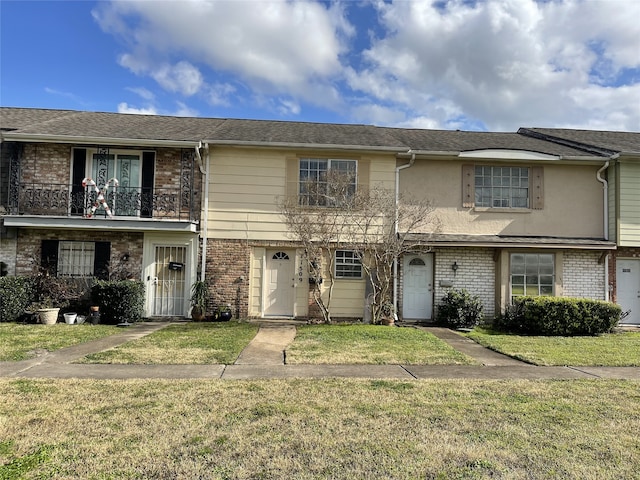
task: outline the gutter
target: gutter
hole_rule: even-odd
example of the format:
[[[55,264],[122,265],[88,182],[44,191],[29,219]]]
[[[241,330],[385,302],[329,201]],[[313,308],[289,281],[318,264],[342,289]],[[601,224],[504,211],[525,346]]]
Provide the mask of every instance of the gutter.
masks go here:
[[[181,148],[197,148],[200,143],[192,141],[170,140],[157,140],[129,138],[101,137],[79,136],[57,135],[25,134],[13,134],[10,132],[3,132],[2,137],[4,141],[15,141],[41,143],[58,143],[81,144],[90,144],[103,145],[108,144],[120,146],[172,147]]]
[[[209,210],[208,206],[209,202],[209,185],[210,163],[209,144],[204,142],[203,148],[205,152],[206,162],[206,170],[202,171],[202,163],[200,160],[200,165],[201,171],[204,175],[204,190],[202,210],[203,214],[201,225],[205,226],[200,228],[202,241],[201,269],[200,278],[201,281],[205,281],[206,273],[206,265],[208,234],[208,218]],[[198,150],[198,156],[200,159],[200,154]]]
[[[409,168],[414,165],[416,154],[411,149],[406,153],[411,155],[410,160],[408,164],[396,167],[395,172],[395,209],[394,230],[394,234],[398,235],[398,215],[399,195],[400,171]],[[393,305],[396,310],[395,315],[397,321],[398,286],[398,258],[395,258],[393,266]]]
[[[613,154],[597,172],[596,177],[599,182],[603,184],[603,230],[605,240],[609,240],[609,224],[608,201],[608,181],[600,175],[610,166],[610,160],[614,160],[618,158],[620,154]],[[604,297],[605,301],[610,301],[609,288],[609,256],[607,253],[604,257]]]

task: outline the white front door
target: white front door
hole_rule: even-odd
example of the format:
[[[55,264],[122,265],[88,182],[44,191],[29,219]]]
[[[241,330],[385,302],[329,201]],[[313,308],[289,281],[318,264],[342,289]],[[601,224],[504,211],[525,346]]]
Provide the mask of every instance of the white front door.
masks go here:
[[[636,259],[617,259],[616,264],[617,303],[621,306],[623,312],[631,311],[628,315],[622,319],[622,323],[640,324],[640,260]]]
[[[404,258],[403,279],[404,283],[403,290],[403,306],[402,313],[403,319],[413,319],[422,320],[431,319],[433,307],[433,258],[432,254],[426,254],[424,255],[406,255]]]
[[[185,314],[186,298],[185,284],[187,260],[187,247],[179,245],[155,245],[155,260],[153,266],[153,273],[151,293],[152,316],[181,316]]]
[[[279,251],[267,251],[266,268],[265,303],[264,316],[293,316],[293,297],[295,282],[294,271],[295,255],[285,251],[277,250]]]

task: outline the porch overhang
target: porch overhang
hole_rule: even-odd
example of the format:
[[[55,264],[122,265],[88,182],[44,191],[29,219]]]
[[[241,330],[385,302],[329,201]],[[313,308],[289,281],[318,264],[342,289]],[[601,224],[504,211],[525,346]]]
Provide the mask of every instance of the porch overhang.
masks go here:
[[[602,250],[616,250],[616,242],[599,239],[538,236],[519,236],[485,235],[443,234],[409,234],[405,240],[421,245],[432,247],[478,247],[501,248],[571,249]]]
[[[60,216],[11,215],[3,216],[3,223],[5,227],[41,228],[61,229],[115,231],[144,232],[169,232],[192,233],[198,232],[198,222],[167,219],[136,219],[112,218],[91,218]]]

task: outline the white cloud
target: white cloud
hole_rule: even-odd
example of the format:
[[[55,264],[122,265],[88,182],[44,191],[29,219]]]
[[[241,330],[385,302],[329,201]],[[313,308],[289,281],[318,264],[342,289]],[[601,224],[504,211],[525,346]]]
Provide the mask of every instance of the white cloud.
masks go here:
[[[558,125],[572,122],[583,124],[593,115],[612,119],[610,127],[636,129],[640,126],[639,96],[636,88],[597,88],[593,83],[611,82],[623,69],[640,67],[640,26],[635,19],[640,18],[640,3],[630,0],[584,2],[576,0],[541,2],[530,0],[493,0],[472,5],[461,1],[448,2],[442,9],[429,2],[400,2],[376,4],[386,32],[364,54],[370,64],[362,76],[360,71],[349,77],[351,87],[386,102],[393,96],[408,111],[419,112],[415,117],[439,118],[435,111],[447,103],[455,106],[456,116],[450,116],[440,125],[450,125],[461,112],[471,123],[480,120],[490,129],[512,130],[521,125]],[[600,97],[604,108],[589,103],[588,99],[595,101]],[[601,82],[593,82],[594,74]]]
[[[372,0],[363,3],[272,0],[256,1],[194,1],[151,1],[99,3],[93,13],[103,30],[119,37],[126,47],[118,63],[137,75],[151,77],[167,92],[200,99],[212,106],[253,105],[284,116],[301,115],[308,104],[341,113],[344,117],[366,123],[447,128],[483,128],[512,131],[521,126],[575,126],[640,130],[639,86],[640,70],[640,3],[636,0],[490,0],[473,2],[458,0],[436,2],[429,0],[393,1]],[[366,8],[376,10],[379,24],[362,24],[358,14]],[[361,42],[365,36],[369,42],[363,51]]]
[[[151,101],[155,99],[155,94],[147,89],[143,87],[127,87],[126,89],[131,92],[134,93],[143,99],[149,101]]]
[[[208,1],[119,2],[101,3],[92,13],[104,31],[123,37],[130,46],[129,51],[121,56],[119,63],[137,74],[151,75],[161,86],[169,91],[192,95],[203,87],[203,78],[194,63],[202,64],[217,72],[235,76],[239,82],[249,85],[259,93],[286,93],[314,102],[319,102],[318,93],[327,88],[324,84],[341,73],[340,55],[346,52],[344,39],[354,33],[339,3],[328,6],[314,2],[291,2],[284,0],[254,2]],[[175,64],[169,58],[180,58]]]
[[[129,105],[125,102],[120,102],[117,107],[117,112],[120,113],[136,114],[147,115],[158,115],[158,111],[153,107],[141,108],[137,108]]]

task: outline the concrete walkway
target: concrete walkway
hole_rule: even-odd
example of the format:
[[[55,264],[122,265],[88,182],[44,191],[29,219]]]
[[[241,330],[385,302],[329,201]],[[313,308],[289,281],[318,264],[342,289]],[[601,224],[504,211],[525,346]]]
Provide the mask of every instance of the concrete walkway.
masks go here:
[[[230,379],[320,378],[435,379],[564,379],[593,378],[640,379],[640,367],[539,367],[530,365],[491,351],[448,329],[432,327],[422,327],[458,350],[476,359],[481,366],[440,365],[286,365],[285,350],[295,337],[295,322],[263,322],[258,333],[242,352],[234,365],[130,365],[76,364],[70,363],[90,353],[102,351],[149,334],[169,325],[169,323],[150,322],[137,324],[109,337],[55,351],[33,359],[19,362],[0,362],[0,377],[19,378],[59,378],[124,379],[136,378],[165,379]]]

